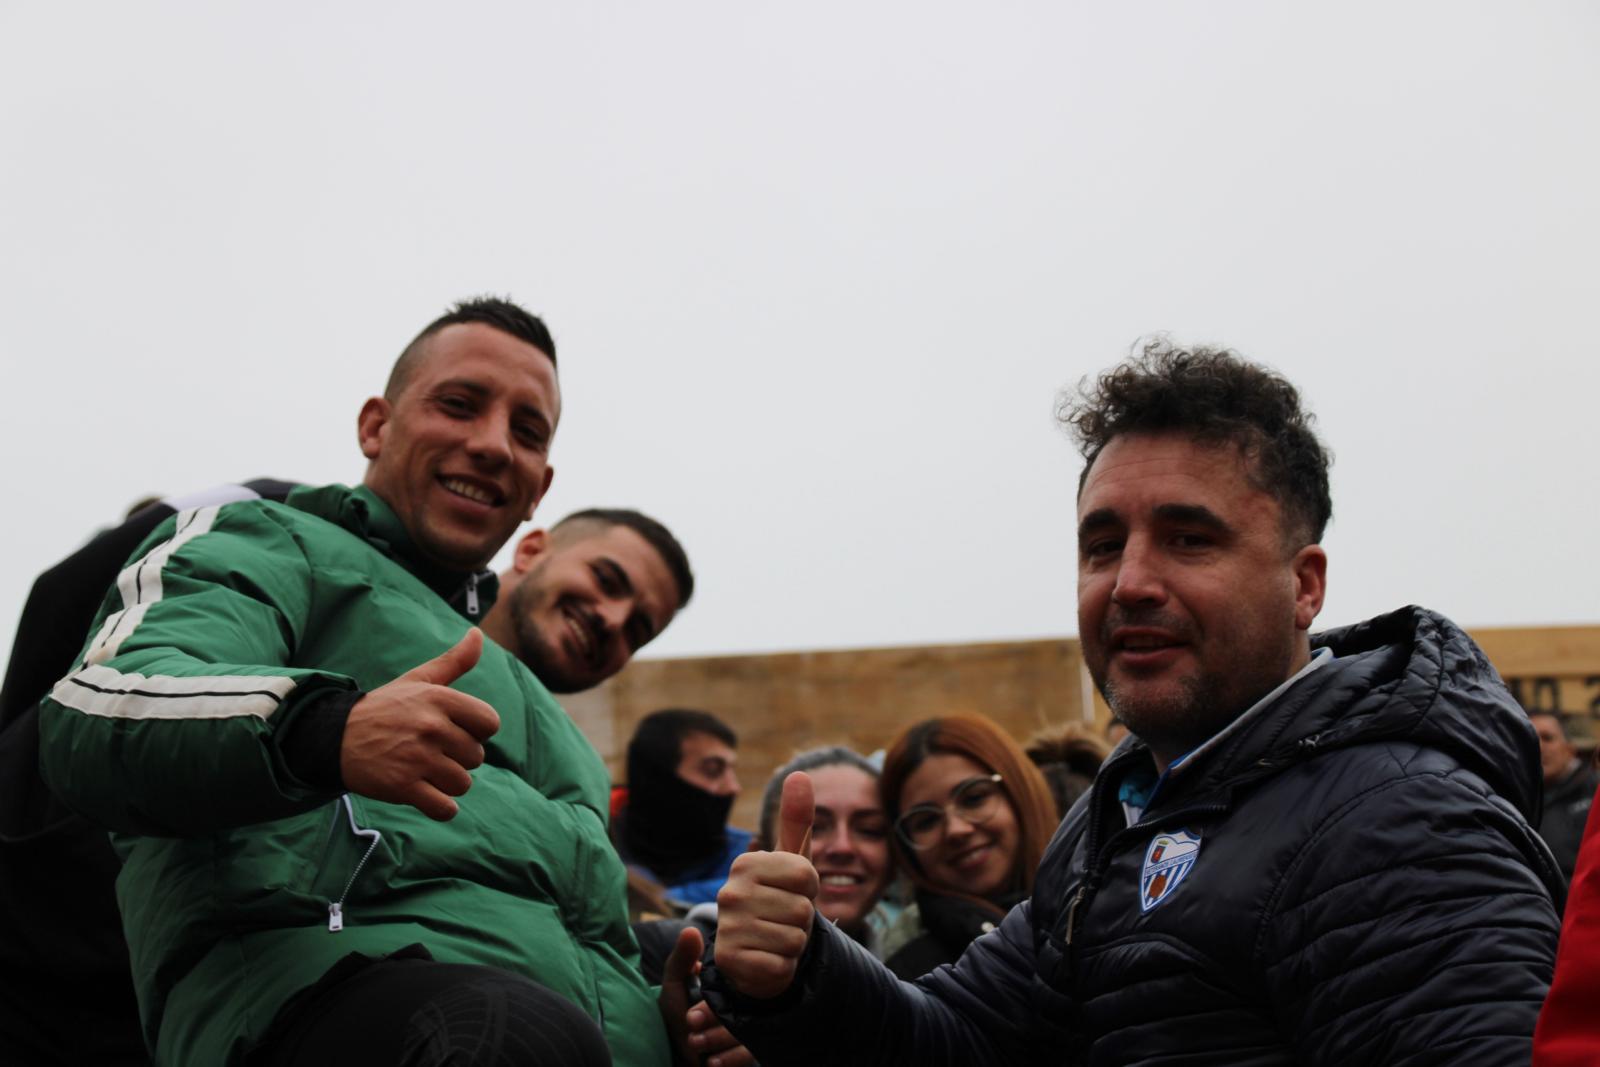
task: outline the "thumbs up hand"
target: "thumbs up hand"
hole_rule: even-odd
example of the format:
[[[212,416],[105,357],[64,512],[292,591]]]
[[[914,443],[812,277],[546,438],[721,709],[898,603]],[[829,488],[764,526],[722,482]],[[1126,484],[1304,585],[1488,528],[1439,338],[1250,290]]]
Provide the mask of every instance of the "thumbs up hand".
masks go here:
[[[727,882],[718,894],[718,928],[714,954],[717,967],[740,993],[757,998],[774,998],[790,986],[810,936],[819,881],[808,855],[814,804],[812,782],[804,772],[793,772],[784,781],[777,832],[777,851],[745,853],[734,862]]]
[[[477,664],[482,648],[482,632],[474,628],[449,650],[365,695],[354,705],[347,720],[340,751],[341,770],[346,788],[358,794],[387,802],[409,804],[434,819],[449,820],[459,809],[452,797],[464,795],[473,783],[469,771],[483,764],[483,743],[499,729],[499,716],[488,703],[448,687]]]
[[[754,1067],[755,1059],[722,1024],[703,1001],[690,1006],[689,981],[700,972],[703,940],[699,930],[691,925],[680,932],[676,943],[664,966],[658,1005],[680,1062],[708,1067]]]

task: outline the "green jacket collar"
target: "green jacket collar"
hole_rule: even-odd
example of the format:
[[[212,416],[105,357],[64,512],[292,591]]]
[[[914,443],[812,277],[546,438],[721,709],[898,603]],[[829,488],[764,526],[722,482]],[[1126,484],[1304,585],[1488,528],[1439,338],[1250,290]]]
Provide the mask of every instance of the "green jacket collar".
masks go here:
[[[466,572],[440,566],[423,558],[416,549],[403,523],[385,501],[365,485],[353,487],[334,484],[318,487],[299,487],[291,492],[286,501],[288,505],[331,522],[360,537],[410,572],[440,596],[465,614],[466,591],[469,586],[475,589],[479,620],[488,610],[498,593],[498,577],[491,571]]]

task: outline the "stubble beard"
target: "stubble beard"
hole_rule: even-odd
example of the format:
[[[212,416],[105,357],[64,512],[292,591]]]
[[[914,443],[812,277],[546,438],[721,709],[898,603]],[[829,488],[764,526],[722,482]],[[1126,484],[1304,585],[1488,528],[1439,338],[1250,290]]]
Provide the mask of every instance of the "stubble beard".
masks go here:
[[[533,617],[532,604],[540,590],[539,567],[537,566],[512,589],[509,595],[510,618],[516,641],[516,655],[551,692],[564,694],[578,692],[589,686],[568,676],[562,667],[563,655],[561,649],[553,648],[540,631]]]
[[[1241,709],[1227,707],[1223,694],[1223,680],[1213,675],[1198,675],[1179,679],[1176,690],[1141,700],[1132,692],[1127,692],[1109,677],[1099,682],[1102,695],[1112,710],[1128,727],[1130,731],[1167,760],[1175,759],[1193,750],[1228,724]],[[1136,682],[1125,688],[1137,690]]]
[[[1287,651],[1281,662],[1259,663],[1246,675],[1243,664],[1230,673],[1212,672],[1186,676],[1176,681],[1176,689],[1140,700],[1136,695],[1138,682],[1127,684],[1125,693],[1109,675],[1109,666],[1101,666],[1102,676],[1093,679],[1112,711],[1157,754],[1168,760],[1179,759],[1215,736],[1289,676],[1289,657]]]

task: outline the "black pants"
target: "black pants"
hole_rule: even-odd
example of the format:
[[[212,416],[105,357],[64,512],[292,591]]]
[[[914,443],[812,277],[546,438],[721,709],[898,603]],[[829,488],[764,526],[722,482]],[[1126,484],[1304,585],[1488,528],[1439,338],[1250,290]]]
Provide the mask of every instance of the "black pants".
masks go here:
[[[352,954],[333,968],[323,980],[292,1002],[252,1060],[252,1067],[317,1067],[328,1064],[410,1067],[610,1067],[610,1054],[598,1025],[571,1002],[529,979],[491,967],[436,962],[416,946],[379,960]]]

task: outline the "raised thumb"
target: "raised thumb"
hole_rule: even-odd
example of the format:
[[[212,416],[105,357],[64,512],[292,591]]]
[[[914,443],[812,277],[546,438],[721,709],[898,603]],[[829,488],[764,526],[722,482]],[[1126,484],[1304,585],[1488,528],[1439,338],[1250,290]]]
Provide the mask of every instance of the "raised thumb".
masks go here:
[[[694,973],[701,959],[704,949],[703,936],[697,927],[691,925],[680,931],[672,950],[664,965],[662,974],[663,984],[675,982],[680,983],[687,982]]]
[[[805,772],[797,771],[788,775],[783,784],[780,804],[777,851],[788,852],[808,856],[814,812],[814,795],[812,781]]]
[[[477,663],[481,655],[483,638],[480,630],[475,627],[470,629],[457,644],[433,659],[421,663],[402,676],[406,679],[447,686],[471,670]]]

